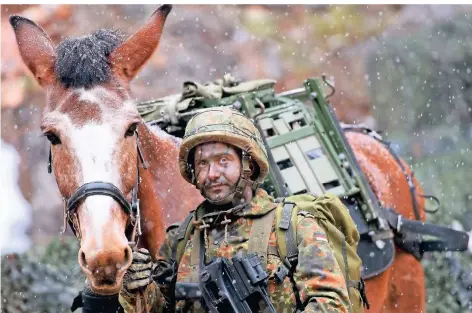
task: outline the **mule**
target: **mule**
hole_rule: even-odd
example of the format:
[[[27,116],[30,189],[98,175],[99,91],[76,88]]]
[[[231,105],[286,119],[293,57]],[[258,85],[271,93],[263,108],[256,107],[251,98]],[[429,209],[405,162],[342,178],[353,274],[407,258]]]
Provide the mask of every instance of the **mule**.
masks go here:
[[[401,165],[382,143],[367,134],[356,132],[344,131],[345,135],[365,176],[382,206],[392,208],[398,213],[409,219],[418,219],[415,213],[414,202],[421,221],[425,221],[425,199],[421,195],[423,190],[406,163],[400,159]],[[369,313],[386,313],[401,312],[424,313],[426,300],[425,279],[423,268],[420,261],[411,254],[401,249],[396,246],[394,259],[391,266],[381,274],[366,280],[366,292],[370,305]],[[413,178],[412,182],[416,189],[416,193],[412,194],[402,166],[408,175]]]
[[[129,84],[158,46],[166,18],[171,9],[171,5],[163,5],[156,10],[147,23],[125,41],[116,31],[100,30],[89,36],[66,39],[55,47],[46,33],[32,21],[19,16],[12,16],[10,20],[15,32],[21,56],[38,83],[45,89],[46,103],[42,112],[41,130],[51,143],[51,168],[54,172],[59,190],[65,201],[65,215],[80,243],[78,262],[88,281],[91,289],[96,293],[104,295],[119,293],[123,276],[132,261],[132,251],[129,242],[135,231],[142,231],[138,245],[149,249],[155,259],[165,232],[165,225],[184,218],[190,210],[203,200],[195,186],[186,183],[179,173],[177,161],[178,157],[178,141],[161,131],[147,127],[143,122],[132,100]],[[133,197],[133,189],[139,202],[140,221],[134,220],[129,207]],[[143,166],[143,161],[147,163],[147,170]],[[141,221],[140,227],[134,227]],[[103,183],[97,186],[92,183]]]
[[[147,248],[155,260],[165,234],[164,225],[182,219],[203,200],[196,188],[185,181],[180,175],[177,161],[179,140],[156,128],[151,128],[141,120],[130,95],[129,83],[157,48],[166,18],[171,8],[168,4],[158,8],[146,24],[126,40],[122,41],[116,32],[102,30],[90,36],[65,40],[55,47],[45,32],[30,20],[14,15],[10,20],[16,34],[19,49],[24,61],[46,93],[46,104],[43,111],[41,128],[51,143],[51,162],[60,192],[65,200],[65,215],[79,240],[80,246],[78,261],[93,291],[103,295],[114,294],[119,291],[124,273],[131,263],[131,245],[135,244],[141,228],[138,246]],[[410,254],[398,249],[394,262],[388,270],[366,282],[367,296],[371,305],[369,312],[424,312],[425,299],[424,276],[421,263]],[[402,169],[381,143],[367,135],[359,133],[345,133],[365,175],[382,204],[409,218],[413,218],[412,197]],[[418,197],[415,201],[424,221],[424,199]],[[421,194],[421,188],[415,179],[414,183]]]

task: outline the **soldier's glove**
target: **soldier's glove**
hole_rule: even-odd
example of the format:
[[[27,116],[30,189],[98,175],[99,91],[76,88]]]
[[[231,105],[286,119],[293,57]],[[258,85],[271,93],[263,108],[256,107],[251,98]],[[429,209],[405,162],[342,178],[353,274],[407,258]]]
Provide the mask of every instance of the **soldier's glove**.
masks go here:
[[[153,280],[152,277],[152,271],[154,266],[152,260],[148,250],[144,248],[141,248],[137,251],[133,252],[133,259],[132,263],[128,269],[124,276],[123,283],[123,287],[126,292],[133,294],[151,284]]]

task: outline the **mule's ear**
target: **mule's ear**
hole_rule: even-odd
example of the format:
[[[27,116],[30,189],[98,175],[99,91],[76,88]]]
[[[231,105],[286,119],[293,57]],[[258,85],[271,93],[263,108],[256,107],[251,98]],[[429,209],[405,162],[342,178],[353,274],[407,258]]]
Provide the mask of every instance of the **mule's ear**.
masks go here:
[[[153,53],[158,46],[166,18],[173,7],[170,5],[162,5],[153,13],[149,21],[121,45],[113,51],[110,57],[110,61],[113,65],[113,69],[125,75],[130,80],[132,80]]]
[[[42,28],[30,20],[20,16],[12,15],[9,20],[14,30],[16,37],[19,50],[24,62],[33,74],[40,85],[44,86],[50,83],[54,80],[54,68],[56,55],[53,43],[49,37]]]

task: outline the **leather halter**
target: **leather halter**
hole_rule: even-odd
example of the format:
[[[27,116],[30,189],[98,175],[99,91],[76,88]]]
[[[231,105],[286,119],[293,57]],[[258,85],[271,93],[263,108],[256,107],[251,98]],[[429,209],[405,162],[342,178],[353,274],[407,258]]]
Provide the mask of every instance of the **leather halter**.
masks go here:
[[[64,199],[64,221],[61,233],[64,234],[67,229],[67,221],[75,236],[80,240],[80,234],[78,224],[78,219],[75,211],[80,201],[90,196],[99,195],[109,196],[119,203],[124,212],[130,217],[130,221],[127,226],[127,232],[130,225],[132,229],[129,240],[129,245],[132,247],[136,246],[140,235],[142,234],[141,229],[139,200],[137,196],[140,182],[139,161],[140,159],[144,169],[149,168],[145,161],[139,145],[139,139],[138,132],[136,129],[136,143],[138,158],[136,163],[137,169],[137,176],[136,183],[132,190],[132,198],[130,203],[121,190],[111,183],[99,181],[89,182],[84,184],[77,188],[74,192],[68,199]],[[49,151],[48,173],[52,173],[52,158],[51,147]]]

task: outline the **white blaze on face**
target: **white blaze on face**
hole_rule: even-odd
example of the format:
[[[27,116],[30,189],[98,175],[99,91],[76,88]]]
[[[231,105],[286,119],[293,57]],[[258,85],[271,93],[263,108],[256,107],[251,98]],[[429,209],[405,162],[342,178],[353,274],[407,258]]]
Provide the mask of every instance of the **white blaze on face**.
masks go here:
[[[101,87],[96,87],[90,90],[79,89],[75,91],[80,95],[79,100],[90,103],[97,104],[102,108],[102,115],[100,123],[88,123],[82,126],[72,126],[70,134],[70,141],[80,168],[78,181],[82,184],[98,181],[111,183],[121,190],[120,164],[114,159],[119,143],[120,136],[113,128],[112,123],[116,116],[106,114],[106,109],[103,105],[106,101],[113,102],[120,101],[117,97]],[[90,229],[96,234],[102,233],[105,228],[111,227],[110,223],[112,216],[112,208],[118,204],[109,196],[96,195],[87,197],[84,202],[83,209],[85,214],[89,215]],[[100,236],[97,236],[96,241],[99,246],[102,245]]]
[[[79,94],[79,101],[89,102],[91,103],[100,104],[99,92],[101,92],[103,88],[97,87],[94,88],[90,90],[86,90],[83,88],[79,89],[78,88],[76,92]]]
[[[118,136],[116,132],[113,132],[112,126],[108,124],[94,124],[90,123],[83,126],[71,129],[70,136],[70,141],[80,166],[80,184],[98,181],[112,183],[121,190],[121,181],[120,177],[119,164],[114,160],[115,150],[118,146]],[[108,226],[111,218],[111,209],[116,203],[111,197],[98,195],[87,197],[84,202],[84,208],[91,217],[89,222],[93,223],[92,227],[98,231]]]

